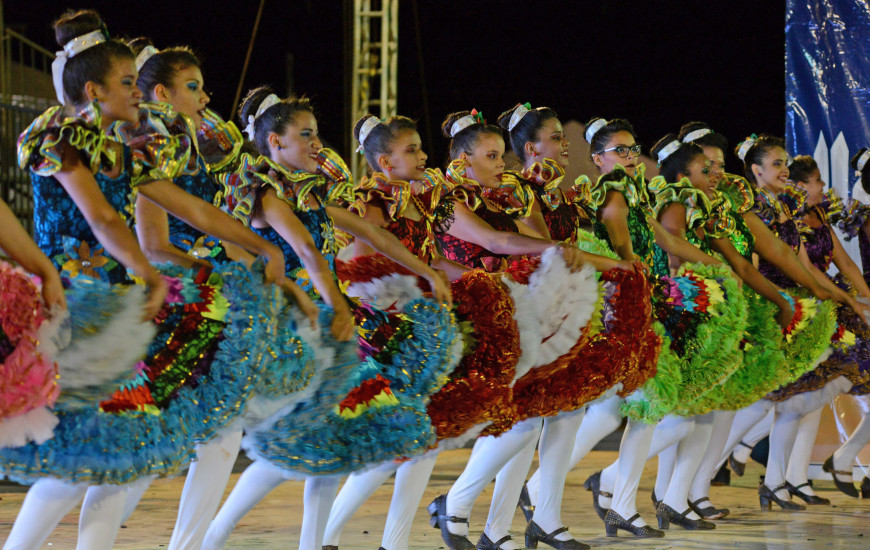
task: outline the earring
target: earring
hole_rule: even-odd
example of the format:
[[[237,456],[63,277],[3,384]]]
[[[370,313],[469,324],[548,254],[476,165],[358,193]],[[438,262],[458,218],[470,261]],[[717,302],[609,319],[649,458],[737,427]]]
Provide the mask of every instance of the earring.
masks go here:
[[[279,145],[278,144],[277,148],[279,151],[284,149],[283,148],[283,147]]]

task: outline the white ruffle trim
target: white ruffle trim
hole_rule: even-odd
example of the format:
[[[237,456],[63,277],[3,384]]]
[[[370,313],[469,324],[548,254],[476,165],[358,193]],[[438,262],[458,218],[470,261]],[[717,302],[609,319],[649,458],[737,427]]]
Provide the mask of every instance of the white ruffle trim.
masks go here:
[[[413,300],[422,298],[423,294],[417,285],[417,278],[409,275],[392,274],[366,282],[356,282],[349,285],[347,292],[349,296],[356,297],[384,311],[402,310],[406,304]]]
[[[32,441],[40,445],[52,437],[54,428],[58,424],[58,420],[52,412],[46,407],[38,407],[20,415],[0,420],[0,448],[15,447],[22,446]]]
[[[507,276],[502,276],[502,282],[507,286],[514,302],[514,318],[517,323],[520,340],[520,354],[515,369],[515,373],[512,384],[537,365],[542,338],[541,336],[539,318],[537,307],[530,294],[529,287],[516,282]]]

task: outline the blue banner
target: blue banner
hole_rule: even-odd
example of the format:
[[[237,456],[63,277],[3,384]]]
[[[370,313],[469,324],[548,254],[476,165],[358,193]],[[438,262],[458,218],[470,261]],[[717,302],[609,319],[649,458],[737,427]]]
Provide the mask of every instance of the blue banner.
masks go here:
[[[844,198],[851,196],[870,204],[870,198],[859,185],[854,187],[856,180],[849,166],[849,160],[861,147],[870,146],[870,4],[865,0],[788,0],[786,15],[786,139],[790,155],[808,154],[813,156],[819,165],[823,179]],[[847,249],[853,258],[858,258],[856,243],[847,243]]]

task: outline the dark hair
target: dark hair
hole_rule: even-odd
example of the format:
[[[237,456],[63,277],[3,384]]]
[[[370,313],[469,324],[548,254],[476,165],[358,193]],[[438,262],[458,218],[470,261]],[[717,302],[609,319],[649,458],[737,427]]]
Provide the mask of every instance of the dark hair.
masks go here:
[[[147,60],[139,69],[137,83],[138,87],[148,101],[154,101],[153,90],[156,85],[161,84],[167,87],[171,87],[176,73],[181,70],[191,66],[201,68],[200,61],[190,48],[183,46],[177,46],[158,51]],[[137,56],[145,47],[154,45],[149,38],[140,37],[127,42]]]
[[[744,164],[744,172],[747,180],[753,183],[757,183],[755,176],[751,169],[752,165],[761,165],[770,150],[777,148],[785,149],[784,139],[767,134],[762,134],[756,138],[755,142],[748,150],[742,160]],[[739,151],[741,143],[735,149],[735,154],[740,158]]]
[[[90,81],[105,85],[105,78],[112,68],[113,62],[118,59],[131,59],[135,56],[126,44],[116,39],[111,39],[85,50],[66,61],[62,77],[64,95],[76,106],[82,105],[88,101],[84,86]],[[56,41],[61,48],[71,40],[94,31],[101,30],[108,37],[106,28],[99,14],[94,10],[84,10],[74,11],[70,10],[61,15],[53,24]]]
[[[813,171],[818,170],[818,166],[814,158],[808,155],[799,155],[793,159],[792,163],[789,167],[790,175],[789,179],[795,182],[807,182]]]
[[[552,109],[548,107],[539,107],[529,110],[516,125],[512,130],[509,127],[511,117],[516,109],[523,104],[518,104],[501,114],[498,118],[498,125],[508,133],[512,150],[519,158],[523,164],[526,160],[525,144],[528,142],[534,142],[538,140],[540,131],[546,121],[552,119],[558,119],[557,113]]]
[[[273,132],[280,135],[284,133],[288,124],[292,123],[294,116],[300,112],[313,112],[310,101],[307,97],[291,96],[282,100],[278,103],[266,109],[254,122],[254,144],[259,152],[265,156],[269,157],[268,135]],[[274,93],[270,87],[262,86],[257,88],[250,90],[243,100],[239,110],[239,117],[243,127],[248,127],[248,116],[254,116],[262,102],[270,95]]]
[[[460,111],[448,115],[441,126],[443,135],[450,139],[449,154],[451,160],[458,158],[461,153],[471,154],[483,135],[492,134],[503,137],[502,130],[497,126],[489,124],[476,122],[458,132],[455,136],[451,136],[451,129],[454,123],[462,117],[471,115],[471,111]]]
[[[592,135],[590,141],[590,156],[601,153],[614,134],[621,131],[628,132],[637,140],[635,131],[631,123],[625,119],[616,118],[609,121]],[[600,117],[593,117],[586,125],[587,129]]]
[[[659,152],[672,142],[676,142],[680,143],[679,148],[673,152],[659,164],[661,174],[667,182],[672,183],[678,181],[678,174],[688,175],[688,170],[689,164],[698,156],[702,156],[706,162],[706,157],[703,152],[702,148],[694,143],[681,143],[676,134],[670,133],[659,140],[653,147],[651,151],[653,158],[657,160]]]
[[[699,138],[692,141],[692,142],[702,147],[707,146],[720,149],[724,155],[728,150],[728,140],[724,135],[713,132],[709,125],[703,122],[695,121],[684,124],[680,129],[678,137],[682,142],[688,134],[694,131],[704,129],[710,129],[711,132]]]
[[[365,157],[372,170],[379,171],[377,160],[378,156],[384,154],[391,154],[392,144],[400,131],[405,130],[417,130],[416,122],[410,118],[398,115],[392,115],[374,127],[366,137],[365,142],[361,144]],[[356,123],[353,130],[354,137],[359,142],[361,129],[364,123],[371,115],[363,115]]]
[[[864,170],[860,170],[860,180],[865,192],[870,193],[870,161],[864,165]],[[869,149],[865,147],[860,149],[850,160],[850,165],[854,170],[858,171],[858,159]]]

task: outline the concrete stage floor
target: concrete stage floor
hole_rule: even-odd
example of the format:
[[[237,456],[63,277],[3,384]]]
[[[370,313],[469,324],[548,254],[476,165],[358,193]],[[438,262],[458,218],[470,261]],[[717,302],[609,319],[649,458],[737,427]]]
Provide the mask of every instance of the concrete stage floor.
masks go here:
[[[751,462],[743,478],[732,478],[732,487],[713,487],[712,498],[717,505],[730,508],[732,513],[726,520],[717,521],[717,530],[705,532],[686,531],[672,526],[665,539],[635,539],[622,531],[617,539],[605,537],[603,525],[592,509],[590,494],[581,487],[587,476],[612,461],[617,453],[609,451],[595,451],[568,476],[563,516],[576,538],[594,546],[611,549],[636,548],[659,549],[788,549],[870,548],[870,504],[839,493],[830,482],[816,483],[819,493],[833,502],[832,506],[813,507],[803,512],[759,512],[756,488],[762,468]],[[226,546],[234,550],[289,549],[297,548],[302,509],[302,482],[287,482],[272,493],[243,519]],[[173,526],[183,478],[155,482],[132,517],[120,532],[115,548],[121,550],[148,550],[166,548]],[[437,495],[446,491],[465,465],[470,450],[455,450],[441,455],[416,516],[410,548],[428,550],[444,548],[438,532],[429,527],[425,506]],[[342,550],[378,548],[393,487],[391,479],[364,506],[347,526],[341,541]],[[23,488],[3,485],[0,503],[0,540],[5,539],[24,496]],[[75,548],[77,508],[61,522],[43,547],[58,550]],[[655,475],[655,460],[647,465],[638,498],[640,511],[649,523],[656,522],[650,497]],[[492,489],[492,484],[477,502],[471,520],[471,539],[476,542],[482,530]],[[514,522],[514,538],[520,542],[524,526],[523,516],[518,510]],[[226,493],[239,477],[235,472]]]

